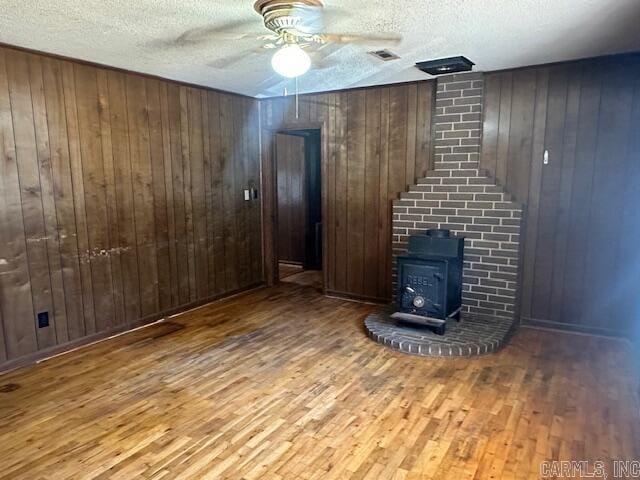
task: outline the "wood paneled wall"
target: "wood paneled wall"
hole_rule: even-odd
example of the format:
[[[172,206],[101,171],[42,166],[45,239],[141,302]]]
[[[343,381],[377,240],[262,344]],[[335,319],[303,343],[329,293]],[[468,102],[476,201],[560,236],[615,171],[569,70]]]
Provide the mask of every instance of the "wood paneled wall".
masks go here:
[[[300,96],[297,118],[294,97],[269,99],[262,102],[263,126],[263,176],[269,181],[264,190],[264,202],[268,221],[265,228],[266,275],[273,279],[275,270],[273,246],[273,194],[268,185],[273,186],[273,137],[277,129],[322,128],[322,162],[325,290],[329,293],[366,299],[383,300],[391,298],[391,201],[431,168],[431,119],[434,82],[426,82]]]
[[[257,101],[245,98],[0,47],[0,336],[0,366],[34,354],[96,337],[107,332],[123,330],[199,302],[253,285],[262,280],[260,202],[244,202],[242,188],[259,185],[259,109]],[[50,328],[37,328],[36,314],[47,310],[50,315]]]
[[[307,218],[307,193],[305,176],[305,138],[300,136],[278,134],[276,142],[278,226],[278,260],[292,263],[303,264],[305,259],[305,237]]]
[[[640,160],[640,55],[630,55],[487,74],[485,80],[484,134],[481,162],[519,201],[528,204],[522,288],[522,314],[524,322],[602,333],[629,334],[640,322]],[[544,150],[549,151],[549,164],[543,165]]]

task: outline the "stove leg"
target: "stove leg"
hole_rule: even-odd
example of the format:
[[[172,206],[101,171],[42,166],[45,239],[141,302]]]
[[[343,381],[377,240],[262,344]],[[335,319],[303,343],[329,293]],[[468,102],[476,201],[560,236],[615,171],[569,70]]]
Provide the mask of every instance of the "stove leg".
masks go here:
[[[441,336],[445,334],[446,330],[446,324],[441,324],[443,325],[435,326],[433,328],[434,333]]]

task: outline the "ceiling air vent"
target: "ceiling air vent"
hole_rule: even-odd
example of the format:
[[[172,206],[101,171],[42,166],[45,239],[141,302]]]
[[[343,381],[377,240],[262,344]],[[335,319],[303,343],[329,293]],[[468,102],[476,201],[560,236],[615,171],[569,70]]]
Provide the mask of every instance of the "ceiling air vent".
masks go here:
[[[395,60],[400,58],[399,56],[393,53],[388,50],[385,49],[383,50],[372,51],[368,52],[368,53],[380,59],[380,60],[387,61]]]
[[[455,73],[459,72],[470,71],[475,64],[462,55],[457,57],[453,57],[423,62],[416,63],[417,68],[431,75],[438,75]]]

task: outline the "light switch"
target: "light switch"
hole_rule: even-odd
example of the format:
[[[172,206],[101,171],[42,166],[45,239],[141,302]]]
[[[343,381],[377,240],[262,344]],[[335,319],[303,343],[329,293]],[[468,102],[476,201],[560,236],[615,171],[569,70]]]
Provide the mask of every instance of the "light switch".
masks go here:
[[[244,189],[244,200],[246,201],[250,201],[251,199],[251,194],[249,189]]]

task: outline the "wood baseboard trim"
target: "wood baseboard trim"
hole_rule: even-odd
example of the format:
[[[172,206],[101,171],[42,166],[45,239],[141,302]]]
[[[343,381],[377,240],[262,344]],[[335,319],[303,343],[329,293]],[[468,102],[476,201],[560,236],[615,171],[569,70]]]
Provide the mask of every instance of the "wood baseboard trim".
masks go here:
[[[603,328],[593,327],[555,322],[527,317],[521,317],[520,322],[520,326],[525,327],[541,329],[566,333],[577,334],[623,340],[627,340],[623,333]]]
[[[0,375],[31,365],[40,363],[55,357],[107,340],[111,338],[153,325],[169,318],[179,316],[217,301],[222,301],[245,294],[264,287],[263,281],[239,289],[211,296],[150,316],[144,317],[128,324],[87,336],[59,345],[44,349],[22,357],[11,360],[0,365]]]
[[[350,301],[377,305],[382,305],[389,304],[390,300],[386,298],[374,297],[356,294],[346,292],[334,291],[336,290],[324,289],[324,295],[328,297],[333,298]]]

